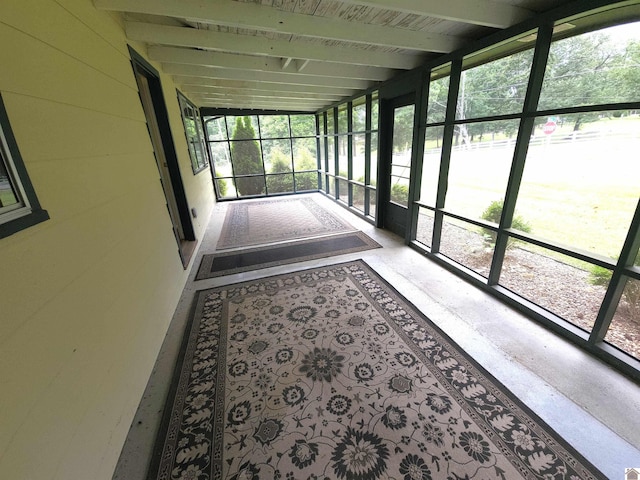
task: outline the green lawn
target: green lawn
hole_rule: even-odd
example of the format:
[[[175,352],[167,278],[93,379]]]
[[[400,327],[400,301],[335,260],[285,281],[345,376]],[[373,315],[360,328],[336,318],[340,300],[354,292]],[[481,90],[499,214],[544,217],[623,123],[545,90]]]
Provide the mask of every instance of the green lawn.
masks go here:
[[[553,142],[539,143],[529,149],[516,209],[516,213],[529,222],[535,235],[594,253],[616,258],[619,254],[640,195],[640,163],[636,157],[640,147],[640,117],[629,117],[618,119],[607,119],[584,125],[583,131],[600,131],[602,136],[586,140],[572,141],[570,137],[572,125],[566,125],[554,132]],[[484,148],[454,151],[446,207],[466,216],[478,219],[491,201],[503,199],[512,150]]]

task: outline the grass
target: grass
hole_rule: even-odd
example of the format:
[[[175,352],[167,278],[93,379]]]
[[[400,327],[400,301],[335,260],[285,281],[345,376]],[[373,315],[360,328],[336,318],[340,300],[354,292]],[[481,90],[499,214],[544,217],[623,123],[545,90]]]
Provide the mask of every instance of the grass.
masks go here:
[[[612,139],[606,134],[600,139],[530,146],[515,212],[532,225],[532,234],[574,247],[614,258],[619,254],[640,195],[640,164],[637,160],[637,153],[640,148],[640,135]],[[471,218],[479,219],[484,209],[494,200],[502,200],[506,189],[506,175],[512,153],[505,149],[483,149],[470,151],[460,150],[453,156],[448,196],[446,207]],[[604,132],[640,132],[640,118],[623,118],[596,122],[585,125],[585,130],[600,129]]]
[[[0,190],[0,204],[3,206],[7,206],[16,203],[16,199],[12,191],[10,190]]]

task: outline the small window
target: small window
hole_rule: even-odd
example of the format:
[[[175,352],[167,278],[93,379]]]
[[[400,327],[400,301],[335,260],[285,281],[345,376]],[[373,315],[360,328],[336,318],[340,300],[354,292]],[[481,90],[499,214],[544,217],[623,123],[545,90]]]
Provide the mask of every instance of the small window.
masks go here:
[[[18,149],[1,96],[0,97],[0,239],[48,219],[48,213],[41,209]]]
[[[206,150],[204,133],[201,122],[198,108],[192,103],[182,94],[178,91],[178,97],[189,153],[191,160],[193,173],[195,174],[205,169],[208,164]]]

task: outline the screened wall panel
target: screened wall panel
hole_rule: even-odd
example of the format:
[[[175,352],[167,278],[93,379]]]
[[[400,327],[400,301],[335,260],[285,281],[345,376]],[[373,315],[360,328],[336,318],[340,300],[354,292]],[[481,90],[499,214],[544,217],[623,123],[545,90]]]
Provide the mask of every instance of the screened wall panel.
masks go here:
[[[598,29],[599,16],[586,14],[583,18],[556,21],[555,33],[541,27],[477,52],[451,58],[427,72],[427,104],[424,112],[420,179],[409,196],[415,225],[412,244],[501,297],[519,303],[536,318],[559,327],[567,337],[606,358],[613,358],[603,345],[614,346],[622,355],[615,355],[615,364],[639,374],[640,344],[640,272],[637,246],[640,238],[640,96],[640,22]],[[399,175],[399,169],[391,167],[391,175]],[[611,22],[613,13],[602,14]]]
[[[315,191],[319,188],[317,147],[319,138],[316,134],[316,115],[297,114],[293,115],[208,116],[204,116],[204,122],[208,145],[211,156],[217,195],[217,199],[230,199],[311,191]]]
[[[326,136],[327,144],[326,151],[320,151],[321,162],[327,162],[326,174],[323,184],[323,191],[334,199],[351,208],[356,212],[371,219],[375,218],[375,190],[377,182],[378,144],[378,104],[377,91],[371,94],[362,96],[325,111],[318,117],[327,122]],[[324,134],[323,128],[320,135]]]

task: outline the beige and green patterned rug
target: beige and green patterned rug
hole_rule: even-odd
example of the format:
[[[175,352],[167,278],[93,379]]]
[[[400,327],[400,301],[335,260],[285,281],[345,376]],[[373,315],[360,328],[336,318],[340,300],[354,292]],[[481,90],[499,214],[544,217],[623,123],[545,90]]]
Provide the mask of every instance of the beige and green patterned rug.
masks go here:
[[[192,322],[185,335],[182,361],[178,367],[156,451],[150,470],[149,479],[311,480],[546,479],[588,479],[606,478],[363,262],[354,261],[210,289],[196,293]]]
[[[309,197],[300,198],[289,197],[257,201],[233,202],[229,204],[217,246],[217,250],[230,248],[264,244],[348,232],[356,230],[352,225],[331,213]]]

